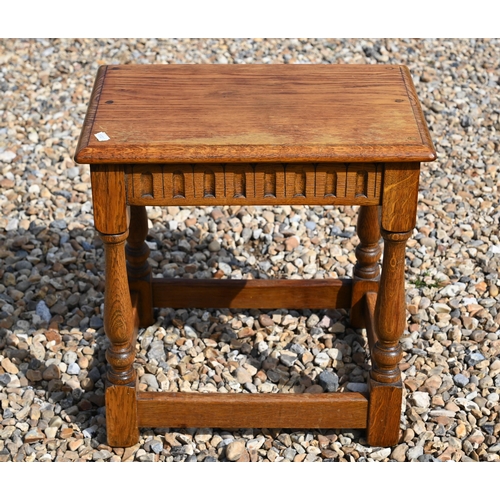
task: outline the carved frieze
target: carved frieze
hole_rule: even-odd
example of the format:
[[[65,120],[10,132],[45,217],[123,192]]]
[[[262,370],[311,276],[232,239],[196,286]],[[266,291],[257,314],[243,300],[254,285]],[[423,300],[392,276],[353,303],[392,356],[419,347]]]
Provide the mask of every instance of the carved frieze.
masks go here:
[[[326,205],[380,205],[380,190],[384,165],[375,163],[353,163],[349,164],[331,163],[295,163],[291,164],[271,163],[259,163],[257,164],[196,164],[128,165],[126,169],[127,201],[130,205],[266,205],[293,204]]]

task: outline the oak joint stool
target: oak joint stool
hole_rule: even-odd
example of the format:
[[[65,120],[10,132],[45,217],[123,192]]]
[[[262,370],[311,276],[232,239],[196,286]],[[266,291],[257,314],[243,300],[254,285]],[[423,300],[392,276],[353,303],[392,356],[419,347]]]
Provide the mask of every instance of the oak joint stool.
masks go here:
[[[105,245],[105,294],[104,327],[111,344],[106,354],[109,365],[106,393],[107,436],[110,446],[127,447],[138,442],[140,427],[295,428],[367,428],[367,439],[371,446],[391,446],[398,442],[403,387],[398,363],[403,356],[399,341],[405,327],[405,246],[415,224],[420,164],[436,157],[408,68],[399,65],[120,65],[100,67],[75,156],[77,163],[90,164],[95,225]],[[366,329],[372,364],[367,393],[281,394],[154,393],[137,391],[134,363],[137,330],[154,323],[153,307],[189,308],[314,309],[351,308],[351,326]],[[148,259],[146,206],[283,205],[360,205],[357,227],[360,241],[352,279],[272,280],[198,280],[153,278]],[[384,259],[380,273],[380,237],[384,238]]]

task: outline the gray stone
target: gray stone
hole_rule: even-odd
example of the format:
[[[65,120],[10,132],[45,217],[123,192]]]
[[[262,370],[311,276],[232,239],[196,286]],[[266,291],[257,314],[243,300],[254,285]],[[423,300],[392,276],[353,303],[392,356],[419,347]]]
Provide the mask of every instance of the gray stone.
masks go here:
[[[95,315],[91,317],[90,320],[89,326],[94,329],[101,329],[99,328],[103,327],[103,319],[100,317]]]
[[[346,387],[348,391],[355,392],[360,392],[364,393],[368,392],[368,385],[365,383],[361,383],[349,382]]]
[[[67,369],[67,373],[70,375],[77,375],[79,374],[81,369],[77,363],[72,363],[68,365]]]
[[[330,371],[325,370],[319,374],[318,380],[320,384],[326,392],[337,392],[339,384],[339,380],[338,375]]]
[[[140,381],[146,384],[150,387],[154,389],[158,389],[159,387],[158,382],[156,378],[153,374],[145,374],[141,377]]]
[[[465,283],[454,283],[456,284],[448,285],[439,291],[442,296],[450,297],[454,297],[455,296],[462,291],[465,290],[466,286]]]
[[[320,352],[314,359],[314,363],[318,366],[325,368],[327,367],[330,361],[330,359],[327,353],[325,352]]]
[[[187,325],[185,325],[184,328],[184,332],[187,338],[193,339],[198,338],[198,334],[197,333],[191,326]]]
[[[298,355],[298,356],[302,355],[305,351],[305,348],[301,345],[297,343],[295,343],[290,347],[290,351]]]
[[[150,447],[151,451],[157,454],[161,453],[163,450],[163,445],[160,441],[156,440],[152,440],[150,443]]]
[[[219,268],[224,274],[228,276],[231,275],[232,269],[229,265],[223,262],[219,262]]]
[[[469,378],[459,373],[454,376],[453,379],[456,385],[460,387],[465,387],[469,382]]]
[[[147,355],[149,360],[155,360],[159,362],[164,360],[165,362],[166,358],[165,346],[162,340],[152,341],[149,347],[148,353]]]
[[[60,230],[64,230],[67,229],[67,223],[65,220],[59,219],[61,220],[55,220],[51,222],[49,226],[52,228]]]
[[[423,446],[419,445],[417,445],[408,449],[407,454],[407,458],[410,460],[415,460],[419,458],[424,453]]]
[[[211,252],[219,252],[221,248],[221,246],[218,240],[215,239],[209,243],[208,248]]]
[[[280,359],[280,363],[287,367],[292,367],[296,361],[297,359],[297,354],[291,351],[290,351],[285,350],[281,351]]]
[[[485,359],[484,355],[478,352],[474,352],[464,358],[469,366],[474,366]]]
[[[36,314],[44,321],[48,323],[51,321],[52,316],[49,309],[46,304],[45,301],[42,300],[37,303],[36,310]]]

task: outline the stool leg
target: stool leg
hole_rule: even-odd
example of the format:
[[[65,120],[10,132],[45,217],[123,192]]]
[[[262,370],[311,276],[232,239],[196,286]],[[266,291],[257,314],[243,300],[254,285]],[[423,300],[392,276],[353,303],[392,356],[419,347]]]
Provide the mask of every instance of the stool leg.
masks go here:
[[[138,305],[139,323],[139,327],[147,327],[154,323],[152,296],[152,283],[151,268],[148,261],[150,250],[145,240],[148,233],[148,222],[146,210],[145,206],[130,206],[130,220],[129,233],[126,246],[127,270],[130,290],[138,293],[139,299]]]
[[[137,416],[136,387],[136,375],[133,363],[135,356],[134,330],[131,299],[127,278],[125,254],[125,241],[129,232],[114,235],[106,234],[100,234],[105,246],[105,285],[104,328],[110,343],[106,353],[106,357],[109,364],[108,373],[108,386],[106,390],[106,416],[108,445],[118,447],[126,447],[136,444],[139,438]]]
[[[376,291],[380,273],[379,261],[381,253],[381,248],[379,244],[380,238],[380,206],[361,206],[359,210],[357,226],[357,232],[360,242],[356,249],[356,254],[357,262],[354,268],[353,275],[353,288],[351,304],[350,321],[351,325],[356,328],[361,328],[365,327],[365,322],[363,310],[363,296],[369,291]]]
[[[406,242],[411,232],[393,233],[382,230],[382,235],[384,239],[384,254],[382,272],[375,311],[375,325],[378,339],[372,351],[372,370],[370,376],[370,398],[368,422],[368,442],[373,446],[390,446],[398,443],[402,395],[402,386],[401,375],[398,364],[402,357],[402,352],[399,341],[404,329],[406,321],[405,314],[405,254]]]

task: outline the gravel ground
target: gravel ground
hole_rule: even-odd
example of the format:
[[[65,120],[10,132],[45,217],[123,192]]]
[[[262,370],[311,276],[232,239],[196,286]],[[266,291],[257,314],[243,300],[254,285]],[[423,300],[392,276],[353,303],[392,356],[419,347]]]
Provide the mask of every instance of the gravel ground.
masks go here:
[[[500,307],[498,303],[500,254],[499,226],[500,40],[331,40],[323,39],[145,40],[4,40],[0,40],[0,369],[0,461],[500,461]],[[407,249],[407,329],[401,342],[405,355],[401,365],[405,388],[400,443],[392,448],[369,448],[363,431],[268,429],[142,429],[139,445],[124,450],[106,446],[103,382],[107,341],[103,331],[103,248],[93,228],[89,168],[75,164],[72,159],[98,65],[105,64],[193,63],[325,63],[404,63],[410,68],[438,154],[438,160],[422,167],[417,224]],[[155,325],[140,332],[136,363],[142,390],[226,392],[313,392],[358,390],[365,387],[369,365],[363,331],[350,329],[345,311],[290,311],[182,310],[160,309]],[[350,276],[354,261],[356,208],[281,207],[149,208],[151,260],[156,276],[287,277],[295,279]]]

